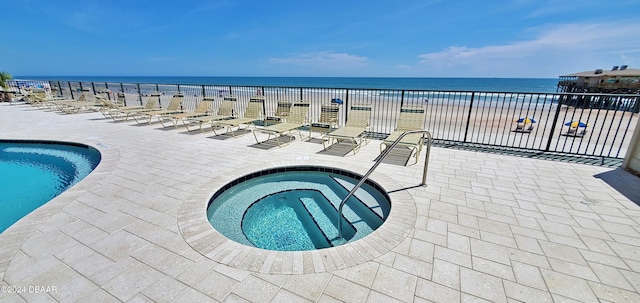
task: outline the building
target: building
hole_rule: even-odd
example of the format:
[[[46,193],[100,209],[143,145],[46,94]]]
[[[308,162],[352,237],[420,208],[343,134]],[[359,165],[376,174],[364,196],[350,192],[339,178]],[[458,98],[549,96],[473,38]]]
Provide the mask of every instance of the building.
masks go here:
[[[621,94],[636,94],[640,93],[640,69],[629,68],[626,64],[621,66],[615,66],[610,70],[599,69],[560,76],[558,87],[558,92],[575,93],[598,93]]]
[[[563,93],[580,94],[578,95],[561,95],[560,102],[565,105],[583,108],[629,111],[636,113],[640,112],[640,97],[636,96],[640,93],[640,69],[635,69],[629,68],[627,65],[615,66],[610,70],[599,69],[560,76],[557,91]]]

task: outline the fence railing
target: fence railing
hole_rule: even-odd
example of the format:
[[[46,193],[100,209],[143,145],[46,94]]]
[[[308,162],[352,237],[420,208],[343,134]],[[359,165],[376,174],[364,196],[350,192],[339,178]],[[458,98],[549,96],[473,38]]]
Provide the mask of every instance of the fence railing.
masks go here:
[[[373,106],[369,137],[384,138],[396,128],[401,105],[422,105],[427,109],[424,128],[430,132],[436,142],[470,143],[496,147],[612,158],[623,158],[638,120],[640,108],[640,94],[599,94],[492,92],[413,90],[253,86],[169,84],[105,83],[91,82],[31,81],[27,84],[9,80],[9,85],[16,87],[29,85],[43,88],[58,97],[75,98],[85,88],[114,100],[116,92],[125,92],[127,104],[143,104],[151,92],[162,92],[161,104],[165,107],[174,93],[182,92],[185,96],[183,106],[184,111],[193,111],[204,96],[217,97],[215,107],[219,106],[224,95],[238,95],[237,114],[242,115],[251,96],[258,94],[265,96],[265,115],[274,114],[278,100],[287,99],[293,101],[304,99],[311,102],[309,120],[314,123],[320,116],[320,106],[334,99],[343,99],[339,115],[339,125],[345,125],[349,105],[357,103],[367,103]],[[522,118],[522,123],[515,122]]]

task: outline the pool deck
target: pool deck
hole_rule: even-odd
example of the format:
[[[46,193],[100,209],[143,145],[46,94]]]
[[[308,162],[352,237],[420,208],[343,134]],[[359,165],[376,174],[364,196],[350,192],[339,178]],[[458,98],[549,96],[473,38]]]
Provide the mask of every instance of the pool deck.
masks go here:
[[[134,121],[114,122],[98,113],[62,114],[25,105],[0,103],[0,139],[60,140],[84,143],[99,149],[104,159],[88,177],[0,234],[0,302],[537,302],[640,302],[640,190],[640,178],[614,168],[433,147],[426,186],[417,186],[421,180],[424,157],[415,165],[381,164],[371,178],[390,192],[393,207],[388,221],[369,237],[344,246],[310,252],[270,252],[237,244],[224,238],[208,225],[205,210],[209,197],[225,183],[255,170],[286,165],[319,165],[342,168],[364,175],[379,153],[379,141],[373,139],[356,154],[339,155],[322,153],[322,143],[296,141],[281,148],[257,147],[251,134],[233,138],[214,135],[213,131],[187,133],[185,129],[161,128],[161,124],[137,125]]]

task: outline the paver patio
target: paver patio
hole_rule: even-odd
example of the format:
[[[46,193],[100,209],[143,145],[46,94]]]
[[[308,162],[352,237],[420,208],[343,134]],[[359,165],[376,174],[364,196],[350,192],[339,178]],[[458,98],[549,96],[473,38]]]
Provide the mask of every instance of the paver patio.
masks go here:
[[[258,169],[286,165],[328,165],[364,174],[379,154],[379,141],[373,140],[355,155],[338,156],[321,153],[322,144],[297,141],[282,148],[256,148],[252,135],[222,140],[210,132],[187,133],[185,129],[163,128],[158,123],[144,126],[104,119],[100,113],[61,114],[20,104],[12,105],[0,104],[0,138],[72,141],[91,145],[102,152],[102,162],[86,179],[30,214],[0,235],[0,302],[426,302],[640,302],[640,179],[620,169],[433,147],[426,187],[415,186],[420,183],[424,159],[408,167],[382,163],[371,178],[391,193],[392,213],[380,229],[365,239],[336,248],[307,252],[271,252],[243,246],[218,235],[206,221],[206,207],[210,196],[226,182]]]

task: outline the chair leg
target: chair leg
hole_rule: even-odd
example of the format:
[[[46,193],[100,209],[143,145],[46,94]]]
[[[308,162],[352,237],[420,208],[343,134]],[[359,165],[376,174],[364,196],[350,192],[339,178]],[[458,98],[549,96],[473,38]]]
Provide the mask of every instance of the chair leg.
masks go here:
[[[184,121],[183,119],[183,123],[189,132],[193,131],[194,130],[190,128],[190,127],[192,123],[196,123],[194,121],[188,120]]]
[[[417,164],[419,158],[420,152],[421,150],[414,147],[412,148],[410,149],[412,149],[412,153],[416,152],[415,153],[414,157],[415,159],[414,165],[415,164]]]
[[[217,124],[218,123],[212,123],[211,126],[212,130],[217,137],[218,133],[216,132],[217,126],[216,128]]]
[[[255,130],[251,132],[253,133],[253,134],[257,144],[259,144],[260,143],[255,133],[257,132]]]
[[[352,139],[350,140],[352,144],[352,150],[354,154],[355,156],[357,152],[357,149],[359,149],[359,145],[355,139]]]
[[[165,119],[172,119],[167,117],[161,116],[159,116],[158,119],[161,124],[164,127],[162,128],[166,128],[167,127],[164,122],[165,122]]]

